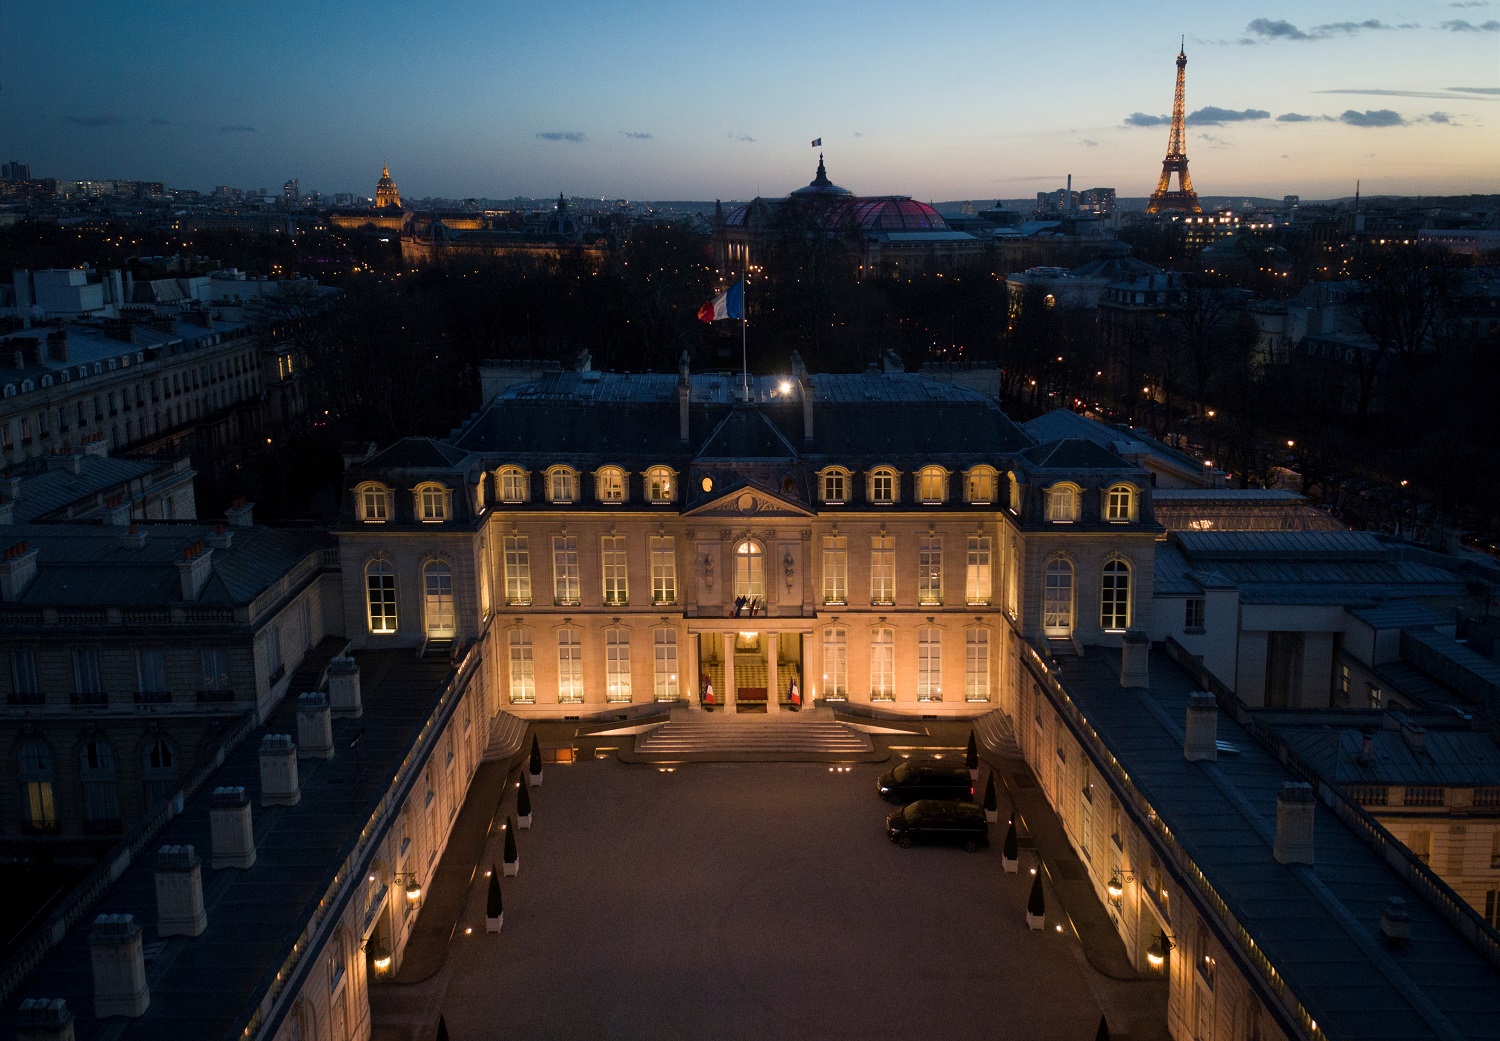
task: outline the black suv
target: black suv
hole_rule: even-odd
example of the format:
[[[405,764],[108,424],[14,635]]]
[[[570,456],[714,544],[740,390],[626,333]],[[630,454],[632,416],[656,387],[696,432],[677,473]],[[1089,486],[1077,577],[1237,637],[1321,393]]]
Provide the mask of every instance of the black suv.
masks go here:
[[[956,844],[971,852],[989,845],[986,818],[982,808],[972,803],[949,800],[928,800],[924,798],[892,812],[887,819],[887,831],[890,839],[905,848],[916,842]]]
[[[973,801],[973,784],[967,768],[959,762],[946,762],[928,759],[905,761],[884,774],[879,778],[879,793],[886,801],[902,805],[918,799],[940,799]]]

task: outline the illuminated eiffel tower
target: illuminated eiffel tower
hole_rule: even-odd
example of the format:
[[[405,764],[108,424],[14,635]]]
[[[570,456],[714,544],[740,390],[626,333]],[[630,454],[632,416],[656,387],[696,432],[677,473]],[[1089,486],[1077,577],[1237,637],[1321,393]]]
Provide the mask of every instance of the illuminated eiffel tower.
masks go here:
[[[1152,214],[1168,211],[1198,213],[1202,211],[1190,179],[1184,141],[1185,77],[1186,55],[1182,45],[1176,60],[1177,71],[1174,104],[1169,142],[1160,178],[1145,211]],[[1178,191],[1168,190],[1173,172],[1178,175]]]

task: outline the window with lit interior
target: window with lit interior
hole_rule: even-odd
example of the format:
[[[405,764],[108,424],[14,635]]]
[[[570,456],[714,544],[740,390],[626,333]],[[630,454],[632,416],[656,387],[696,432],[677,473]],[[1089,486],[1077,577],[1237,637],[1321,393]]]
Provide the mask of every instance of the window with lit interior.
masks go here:
[[[764,555],[762,547],[756,541],[744,540],[735,546],[735,562],[734,591],[736,598],[758,599],[763,598],[765,593],[764,578]]]
[[[507,466],[500,469],[497,482],[502,503],[513,504],[526,502],[528,498],[528,481],[526,472],[522,468],[515,466]]]
[[[986,466],[975,466],[967,472],[965,480],[966,499],[970,504],[987,505],[995,502],[997,473],[993,468]]]
[[[939,466],[922,467],[917,476],[918,499],[925,504],[941,504],[946,500],[948,475],[947,471]]]
[[[440,523],[446,521],[448,516],[448,500],[449,490],[441,484],[431,483],[419,486],[416,490],[419,518],[424,523]]]
[[[1127,562],[1117,558],[1106,562],[1101,574],[1101,628],[1112,631],[1122,631],[1130,626],[1130,595],[1131,569]]]
[[[646,489],[648,501],[655,504],[662,504],[671,503],[675,497],[675,475],[669,467],[663,466],[656,466],[648,469],[645,473]]]
[[[841,505],[847,501],[849,475],[848,471],[838,468],[833,468],[821,472],[821,499],[824,504],[833,505]]]
[[[396,586],[395,573],[390,563],[382,558],[370,562],[366,568],[367,619],[370,633],[388,634],[397,632]]]
[[[600,468],[596,473],[596,499],[602,503],[623,503],[626,499],[626,474],[621,468],[611,466]]]
[[[533,704],[535,700],[535,666],[531,636],[528,630],[517,628],[510,631],[508,641],[509,657],[510,699],[513,704]]]
[[[359,489],[360,520],[365,523],[385,523],[390,519],[390,494],[388,489],[378,484],[365,484]]]
[[[548,497],[552,503],[571,504],[577,502],[579,491],[579,477],[578,472],[566,466],[552,467],[547,473]]]
[[[868,478],[869,486],[869,500],[872,504],[881,505],[893,505],[897,500],[897,472],[891,468],[882,467],[871,471]]]
[[[1079,487],[1070,483],[1061,483],[1049,488],[1047,494],[1047,520],[1052,523],[1072,523],[1079,519]]]
[[[1106,490],[1105,515],[1107,521],[1111,523],[1126,523],[1136,519],[1135,496],[1135,488],[1128,484],[1117,484]]]

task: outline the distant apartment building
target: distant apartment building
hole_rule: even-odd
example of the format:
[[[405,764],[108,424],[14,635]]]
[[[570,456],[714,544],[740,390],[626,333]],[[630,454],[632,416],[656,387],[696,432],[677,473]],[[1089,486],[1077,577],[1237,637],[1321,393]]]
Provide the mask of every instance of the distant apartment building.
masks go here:
[[[300,185],[300,181],[294,178],[285,182],[283,186],[283,201],[290,204],[294,204],[300,201],[301,196]]]
[[[32,179],[29,164],[24,164],[17,160],[13,160],[0,165],[0,179],[11,181],[24,181]]]

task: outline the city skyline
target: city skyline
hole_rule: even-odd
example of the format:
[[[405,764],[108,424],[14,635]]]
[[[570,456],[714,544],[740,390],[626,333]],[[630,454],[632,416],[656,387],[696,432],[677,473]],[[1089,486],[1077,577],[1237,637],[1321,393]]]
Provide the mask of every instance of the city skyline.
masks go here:
[[[1460,194],[1495,190],[1500,138],[1488,124],[1499,98],[1500,4],[1468,0],[1400,9],[1350,3],[1321,4],[1316,15],[1239,2],[1195,12],[1191,25],[1093,3],[1003,18],[973,2],[923,8],[771,5],[747,24],[715,22],[684,5],[639,5],[597,14],[524,3],[502,12],[446,6],[416,18],[399,5],[153,5],[124,9],[13,3],[3,13],[0,147],[43,177],[161,180],[174,187],[269,187],[297,177],[305,189],[369,195],[384,161],[408,196],[589,196],[698,200],[780,194],[807,181],[816,159],[807,145],[821,137],[832,179],[862,194],[899,193],[925,199],[1022,198],[1063,184],[1114,186],[1125,197],[1149,195],[1165,149],[1179,30],[1186,34],[1188,141],[1195,183],[1203,195],[1345,196],[1359,179],[1366,194]]]

